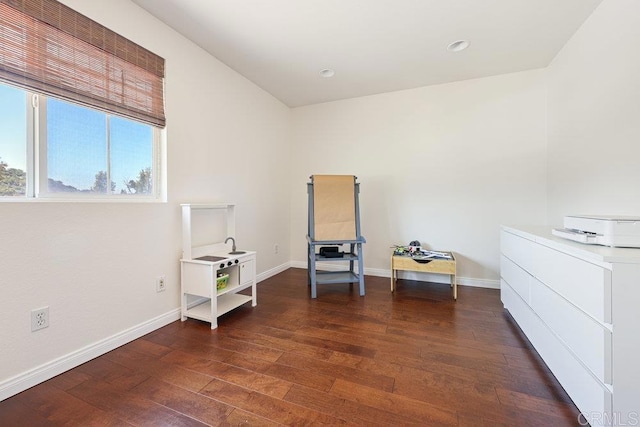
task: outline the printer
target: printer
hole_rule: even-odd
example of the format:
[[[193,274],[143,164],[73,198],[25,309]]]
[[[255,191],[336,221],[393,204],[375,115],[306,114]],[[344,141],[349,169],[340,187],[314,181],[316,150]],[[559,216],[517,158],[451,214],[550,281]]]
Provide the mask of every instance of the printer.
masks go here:
[[[552,234],[564,238],[583,243],[615,247],[625,247],[640,248],[640,217],[619,216],[611,215],[607,216],[595,215],[573,215],[564,217],[564,229],[552,229]]]

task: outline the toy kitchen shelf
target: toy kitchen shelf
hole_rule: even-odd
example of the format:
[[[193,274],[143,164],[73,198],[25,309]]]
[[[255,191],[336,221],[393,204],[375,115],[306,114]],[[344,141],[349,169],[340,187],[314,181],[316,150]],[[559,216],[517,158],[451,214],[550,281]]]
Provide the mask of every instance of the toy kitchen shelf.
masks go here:
[[[212,323],[211,329],[217,328],[218,317],[250,301],[253,307],[257,305],[256,282],[256,251],[237,251],[232,253],[231,245],[223,243],[207,243],[194,246],[194,211],[204,215],[205,221],[210,213],[211,220],[220,219],[220,212],[225,214],[222,219],[226,224],[226,236],[235,237],[234,204],[182,204],[183,256],[181,260],[181,297],[182,303],[181,320],[185,321],[188,317]],[[217,289],[217,277],[229,274],[225,287]],[[199,241],[207,241],[207,236],[197,236]],[[250,296],[239,292],[250,288]]]

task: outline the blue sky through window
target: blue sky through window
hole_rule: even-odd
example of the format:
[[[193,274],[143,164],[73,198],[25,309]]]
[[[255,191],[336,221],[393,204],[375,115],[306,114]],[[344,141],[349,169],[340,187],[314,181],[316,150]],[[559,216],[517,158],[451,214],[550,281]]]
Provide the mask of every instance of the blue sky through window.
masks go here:
[[[88,190],[94,185],[96,172],[107,171],[106,114],[101,112],[78,106],[50,98],[47,103],[47,158],[48,178],[70,185],[80,190]]]
[[[26,166],[26,95],[24,91],[0,84],[0,158],[11,168],[25,170]]]
[[[132,179],[137,179],[140,171],[146,168],[152,168],[153,150],[153,129],[151,126],[114,116],[110,119],[111,129],[110,133],[111,143],[111,178],[116,184],[115,192],[120,193],[121,189],[125,188],[125,183]]]
[[[107,170],[107,122],[105,113],[51,98],[47,102],[47,177],[82,190],[88,190],[94,185],[97,172]],[[110,116],[110,127],[111,180],[116,186],[114,193],[119,194],[129,180],[137,179],[141,170],[147,168],[152,168],[153,154],[153,128],[148,125],[115,116]],[[0,158],[11,167],[25,170],[26,160],[26,92],[0,83]]]

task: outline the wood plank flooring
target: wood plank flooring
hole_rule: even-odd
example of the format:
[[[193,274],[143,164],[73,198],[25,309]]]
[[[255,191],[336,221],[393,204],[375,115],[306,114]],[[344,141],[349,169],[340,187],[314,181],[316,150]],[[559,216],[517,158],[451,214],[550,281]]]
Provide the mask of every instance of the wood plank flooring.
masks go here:
[[[0,426],[51,425],[232,425],[353,425],[372,426],[409,425],[424,426],[577,426],[579,412],[501,305],[498,290],[460,287],[458,302],[452,302],[449,285],[400,280],[396,294],[390,294],[388,279],[366,276],[366,297],[359,297],[356,285],[340,284],[319,286],[317,300],[310,299],[305,269],[290,269],[258,284],[258,307],[243,306],[219,319],[219,328],[211,332],[209,324],[193,320],[171,324],[0,403]]]

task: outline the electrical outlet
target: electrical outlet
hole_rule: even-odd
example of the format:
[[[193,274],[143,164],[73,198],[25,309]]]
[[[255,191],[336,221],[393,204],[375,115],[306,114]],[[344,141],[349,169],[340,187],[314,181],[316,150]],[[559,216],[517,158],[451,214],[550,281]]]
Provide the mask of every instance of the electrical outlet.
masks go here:
[[[33,332],[45,328],[49,326],[49,306],[37,309],[33,309],[31,312],[31,331]]]
[[[276,242],[276,244],[274,244],[274,254],[278,254],[279,250],[279,246]]]
[[[158,276],[156,280],[156,292],[162,292],[166,290],[166,287],[165,276]]]

